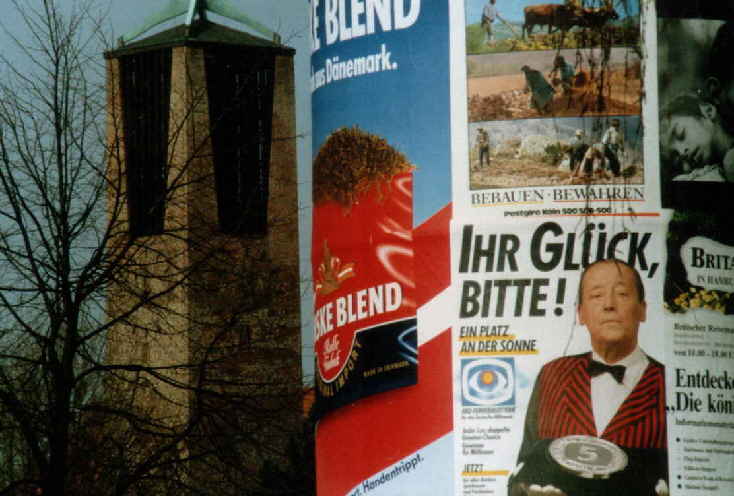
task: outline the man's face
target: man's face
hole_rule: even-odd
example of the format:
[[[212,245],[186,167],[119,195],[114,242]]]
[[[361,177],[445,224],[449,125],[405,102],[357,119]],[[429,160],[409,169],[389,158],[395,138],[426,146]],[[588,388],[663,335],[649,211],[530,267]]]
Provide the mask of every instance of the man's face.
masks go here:
[[[637,347],[638,325],[646,319],[646,303],[640,300],[635,281],[633,270],[628,266],[610,261],[599,263],[588,269],[582,280],[581,297],[578,313],[580,323],[586,326],[590,334],[593,349],[605,358],[609,350],[615,350],[615,356],[621,359]]]

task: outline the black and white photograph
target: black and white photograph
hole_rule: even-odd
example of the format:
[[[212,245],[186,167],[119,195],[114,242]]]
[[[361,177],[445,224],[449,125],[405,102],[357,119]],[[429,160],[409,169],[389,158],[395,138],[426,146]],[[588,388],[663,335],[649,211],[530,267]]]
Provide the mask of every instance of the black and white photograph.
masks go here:
[[[734,82],[731,55],[734,44],[734,21],[707,19],[660,18],[658,22],[659,78],[659,102],[660,160],[663,206],[679,209],[691,208],[705,208],[709,200],[714,204],[734,192],[734,147]]]

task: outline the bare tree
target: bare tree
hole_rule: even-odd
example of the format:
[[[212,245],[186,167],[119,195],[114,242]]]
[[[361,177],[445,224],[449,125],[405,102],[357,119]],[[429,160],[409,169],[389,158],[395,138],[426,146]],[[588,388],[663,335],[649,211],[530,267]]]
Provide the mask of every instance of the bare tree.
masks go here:
[[[264,458],[286,464],[287,441],[300,427],[283,419],[298,419],[299,361],[292,356],[298,348],[297,288],[293,268],[273,261],[271,235],[252,240],[216,235],[216,228],[190,229],[191,217],[206,218],[207,212],[192,213],[186,198],[193,191],[215,199],[211,136],[198,134],[191,155],[181,156],[175,143],[190,139],[205,100],[196,90],[177,111],[180,118],[169,129],[164,183],[156,204],[170,212],[189,210],[189,217],[170,215],[153,235],[131,235],[128,204],[130,183],[125,170],[124,123],[115,102],[119,88],[103,79],[116,76],[104,68],[105,31],[93,15],[93,0],[81,0],[63,11],[59,1],[11,2],[22,20],[23,35],[9,32],[22,59],[0,56],[0,449],[0,494],[111,494],[242,494],[260,484]],[[289,213],[280,217],[275,213],[268,216],[269,229],[276,231],[293,220]],[[194,313],[180,302],[197,300]],[[281,213],[290,208],[282,201]]]

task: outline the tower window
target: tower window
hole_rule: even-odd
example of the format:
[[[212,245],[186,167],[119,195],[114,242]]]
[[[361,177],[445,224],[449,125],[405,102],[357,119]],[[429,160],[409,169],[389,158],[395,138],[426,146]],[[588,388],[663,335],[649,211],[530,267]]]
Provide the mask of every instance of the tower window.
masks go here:
[[[267,230],[267,215],[269,170],[274,76],[274,55],[265,51],[237,48],[218,48],[214,50],[207,50],[205,56],[212,143],[213,149],[219,225],[224,233],[258,236],[265,235]]]
[[[131,236],[159,234],[163,231],[167,180],[169,115],[171,80],[171,49],[163,49],[120,57],[120,73],[123,109],[123,123],[129,227]]]

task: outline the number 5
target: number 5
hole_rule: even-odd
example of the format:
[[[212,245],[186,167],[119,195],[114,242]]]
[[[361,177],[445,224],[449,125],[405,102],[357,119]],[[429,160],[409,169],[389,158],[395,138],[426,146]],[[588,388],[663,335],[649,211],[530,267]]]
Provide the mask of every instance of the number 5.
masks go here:
[[[595,449],[589,446],[582,445],[579,449],[579,452],[577,456],[577,459],[583,462],[594,462],[599,458],[599,454],[595,450]]]

